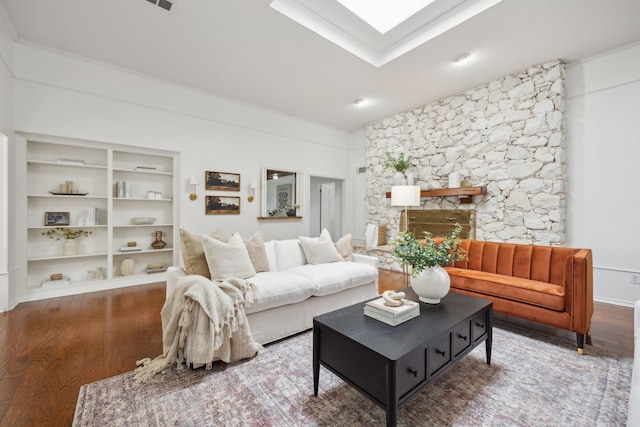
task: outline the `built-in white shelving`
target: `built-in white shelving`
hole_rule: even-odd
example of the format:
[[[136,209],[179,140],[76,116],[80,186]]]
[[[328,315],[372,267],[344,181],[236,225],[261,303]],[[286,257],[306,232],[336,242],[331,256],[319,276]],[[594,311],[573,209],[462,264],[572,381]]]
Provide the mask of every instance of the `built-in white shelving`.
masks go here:
[[[165,273],[146,273],[147,267],[161,264],[167,267],[178,263],[174,244],[177,240],[179,207],[173,196],[179,192],[178,181],[179,158],[177,153],[67,139],[26,136],[26,266],[26,300],[161,281],[165,280]],[[78,254],[66,255],[63,249],[64,239],[57,241],[42,235],[53,227],[88,230],[92,235],[78,238]],[[68,224],[46,225],[46,212],[68,214]],[[121,262],[129,257],[135,262],[135,271],[129,275],[123,275],[120,270]],[[154,249],[151,244],[157,231],[161,231],[166,245],[163,249]],[[52,194],[64,192],[60,186],[70,180],[78,194]],[[157,219],[153,224],[133,224],[132,219],[137,217],[152,217]],[[70,279],[57,285],[47,281],[54,272]],[[98,223],[87,222],[86,209],[95,209],[98,213]],[[129,243],[135,241],[140,250],[133,252],[120,251]],[[124,181],[128,190],[126,194],[117,191]]]

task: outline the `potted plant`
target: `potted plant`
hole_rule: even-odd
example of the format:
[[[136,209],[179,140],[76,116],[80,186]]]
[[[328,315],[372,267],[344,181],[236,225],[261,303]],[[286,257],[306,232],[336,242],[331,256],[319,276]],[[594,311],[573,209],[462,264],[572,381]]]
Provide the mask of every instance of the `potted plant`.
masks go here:
[[[433,304],[439,303],[441,298],[449,292],[450,280],[446,271],[442,267],[466,259],[466,252],[460,245],[460,235],[462,228],[461,224],[456,224],[453,230],[439,243],[432,239],[430,232],[424,232],[424,240],[420,240],[409,231],[401,232],[392,242],[392,255],[400,260],[403,265],[411,267],[411,286],[419,296],[421,301]]]
[[[291,205],[289,202],[285,207],[286,214],[291,217],[294,216],[296,216],[296,212],[300,205],[296,204],[295,205]]]
[[[66,240],[63,246],[63,251],[64,255],[76,255],[78,252],[78,244],[75,239],[85,236],[91,235],[93,231],[89,231],[80,229],[74,229],[63,227],[58,227],[47,230],[46,232],[42,232],[42,235],[47,237],[56,241],[63,239]]]
[[[383,161],[383,166],[389,168],[393,168],[396,172],[393,177],[393,181],[394,185],[401,185],[404,178],[405,180],[405,171],[413,166],[408,155],[405,159],[404,153],[400,153],[397,157],[393,156],[391,153],[387,152]]]

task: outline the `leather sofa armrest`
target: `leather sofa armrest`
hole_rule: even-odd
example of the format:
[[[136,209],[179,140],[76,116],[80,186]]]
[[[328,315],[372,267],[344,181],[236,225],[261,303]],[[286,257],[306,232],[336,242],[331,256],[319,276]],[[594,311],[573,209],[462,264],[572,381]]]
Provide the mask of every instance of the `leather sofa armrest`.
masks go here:
[[[594,303],[593,302],[593,268],[592,251],[589,249],[580,249],[573,255],[573,282],[570,286],[570,290],[572,299],[572,308],[573,312],[572,316],[573,326],[574,330],[579,333],[586,334],[589,328],[593,312]]]

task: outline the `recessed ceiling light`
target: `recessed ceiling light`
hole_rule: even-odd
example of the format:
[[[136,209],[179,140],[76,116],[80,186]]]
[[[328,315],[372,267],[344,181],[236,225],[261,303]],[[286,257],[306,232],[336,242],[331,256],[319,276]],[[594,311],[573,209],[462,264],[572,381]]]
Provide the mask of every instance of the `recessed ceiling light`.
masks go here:
[[[465,61],[470,58],[471,55],[468,53],[463,53],[454,59],[455,64],[456,63],[460,63]]]
[[[395,1],[373,0],[336,0],[342,5],[383,35],[421,10],[435,0],[409,0]]]
[[[358,98],[353,101],[353,104],[357,106],[361,105],[364,101],[362,98]]]

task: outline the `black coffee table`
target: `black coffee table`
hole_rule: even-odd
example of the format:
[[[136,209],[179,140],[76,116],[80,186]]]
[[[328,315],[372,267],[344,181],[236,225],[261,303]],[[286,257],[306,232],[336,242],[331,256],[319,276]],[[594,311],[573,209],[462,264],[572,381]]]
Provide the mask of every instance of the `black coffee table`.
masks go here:
[[[371,400],[386,410],[387,426],[396,426],[397,409],[423,388],[435,380],[482,342],[486,344],[486,363],[491,364],[493,302],[474,297],[451,292],[437,305],[420,303],[420,316],[394,327],[364,315],[364,302],[315,317],[313,321],[313,359],[314,395],[318,395],[320,365],[322,365],[358,390]],[[410,288],[404,290],[408,299],[419,301],[417,296]]]

